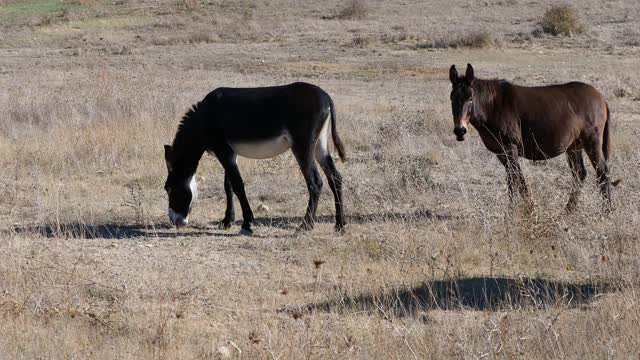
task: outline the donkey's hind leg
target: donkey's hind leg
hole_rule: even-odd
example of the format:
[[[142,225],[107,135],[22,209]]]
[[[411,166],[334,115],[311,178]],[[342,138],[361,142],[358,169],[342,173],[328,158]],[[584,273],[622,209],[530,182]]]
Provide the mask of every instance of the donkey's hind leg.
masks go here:
[[[315,217],[317,207],[323,184],[313,156],[313,148],[294,148],[293,152],[297,160],[307,186],[309,194],[309,199],[306,213],[300,228],[303,230],[309,230],[314,227]]]
[[[226,208],[225,215],[221,223],[221,227],[226,230],[230,228],[232,223],[235,221],[235,215],[233,199],[233,189],[232,184],[231,177],[228,171],[225,171],[224,182],[224,187],[226,198]]]
[[[331,190],[334,196],[336,217],[335,231],[342,231],[345,225],[342,195],[342,176],[338,171],[332,158],[326,148],[322,148],[322,145],[319,141],[316,146],[315,157],[326,176]]]
[[[596,172],[598,185],[604,200],[603,212],[610,212],[612,208],[610,192],[610,184],[609,171],[607,161],[602,150],[602,145],[600,140],[597,135],[594,134],[589,140],[585,149],[590,160]]]
[[[571,212],[575,210],[586,175],[587,175],[582,156],[582,150],[569,149],[571,150],[567,150],[567,159],[572,175],[573,180],[571,192],[567,203],[565,209],[567,212]]]

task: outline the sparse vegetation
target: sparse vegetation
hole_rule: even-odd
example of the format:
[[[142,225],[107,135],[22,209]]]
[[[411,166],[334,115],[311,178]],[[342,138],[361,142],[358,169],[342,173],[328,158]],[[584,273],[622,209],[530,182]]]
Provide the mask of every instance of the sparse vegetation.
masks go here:
[[[446,2],[373,2],[366,21],[320,21],[319,17],[346,4],[331,0],[327,4],[294,0],[200,1],[193,12],[180,0],[138,1],[92,1],[54,2],[39,1],[0,4],[0,268],[0,353],[2,358],[191,359],[232,358],[578,358],[635,357],[640,344],[638,287],[640,248],[639,114],[640,77],[630,39],[638,38],[633,19],[640,18],[640,8],[633,3],[584,0],[586,22],[596,23],[606,42],[584,37],[559,38],[544,36],[514,44],[512,34],[529,33],[537,24],[539,8],[553,2],[499,1],[478,4],[463,0]],[[254,238],[237,237],[238,225],[227,231],[217,228],[224,211],[223,170],[208,154],[204,156],[197,175],[200,195],[186,229],[167,227],[162,145],[170,142],[183,113],[215,87],[283,84],[295,81],[315,82],[330,93],[336,104],[338,130],[348,149],[349,162],[336,164],[344,176],[349,229],[339,237],[332,230],[333,196],[325,179],[316,230],[308,233],[294,231],[307,203],[307,191],[292,154],[264,161],[238,160],[258,223]],[[578,211],[569,215],[562,211],[571,181],[564,156],[539,163],[521,162],[536,205],[533,209],[508,205],[504,169],[471,128],[466,142],[455,142],[449,97],[448,67],[473,63],[477,76],[533,85],[579,80],[590,82],[605,94],[613,115],[611,177],[625,181],[614,190],[615,213],[603,218],[594,172],[590,167]],[[595,19],[605,10],[612,22]]]
[[[556,36],[560,35],[567,36],[574,34],[580,34],[586,31],[586,26],[579,17],[575,8],[570,5],[555,5],[548,9],[545,13],[540,24],[543,32]]]
[[[366,18],[369,14],[369,6],[366,0],[350,0],[344,8],[339,11],[337,18],[341,19],[356,20],[361,20]]]
[[[499,46],[500,42],[490,31],[479,31],[477,32],[471,32],[463,35],[455,34],[446,37],[419,39],[416,43],[416,48],[438,48],[442,49],[447,48],[460,48],[483,49],[493,48]]]

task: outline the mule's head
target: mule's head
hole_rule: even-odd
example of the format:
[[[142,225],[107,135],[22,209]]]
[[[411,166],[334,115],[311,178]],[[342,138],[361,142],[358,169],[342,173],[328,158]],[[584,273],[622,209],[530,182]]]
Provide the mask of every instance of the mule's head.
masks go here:
[[[474,113],[473,92],[472,84],[474,79],[474,71],[472,66],[468,63],[465,76],[459,77],[455,65],[452,65],[450,69],[450,80],[452,84],[452,89],[450,97],[452,106],[454,125],[454,133],[458,141],[463,141],[468,129],[468,125]]]
[[[197,196],[197,187],[195,179],[194,171],[188,169],[170,145],[165,145],[165,158],[168,171],[168,175],[165,184],[165,189],[168,195],[169,202],[168,213],[170,224],[180,227],[188,224],[188,218],[191,207]]]

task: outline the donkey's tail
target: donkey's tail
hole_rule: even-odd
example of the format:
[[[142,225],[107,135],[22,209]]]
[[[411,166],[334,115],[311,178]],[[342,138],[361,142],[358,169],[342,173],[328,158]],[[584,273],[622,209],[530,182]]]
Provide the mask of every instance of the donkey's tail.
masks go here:
[[[609,131],[611,119],[609,107],[607,103],[605,103],[606,109],[606,118],[604,126],[603,135],[602,146],[602,150],[605,160],[608,162],[610,155],[610,129]]]
[[[346,162],[346,155],[344,145],[341,140],[338,134],[336,124],[336,117],[335,106],[333,100],[329,97],[330,110],[331,116],[331,125],[332,139],[335,147],[342,162]]]

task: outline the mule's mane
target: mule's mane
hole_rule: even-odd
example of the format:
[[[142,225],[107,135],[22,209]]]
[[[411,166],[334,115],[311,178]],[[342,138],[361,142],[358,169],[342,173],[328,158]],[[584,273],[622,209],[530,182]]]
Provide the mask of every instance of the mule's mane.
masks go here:
[[[501,90],[503,85],[507,83],[506,80],[498,79],[492,79],[488,80],[475,78],[472,84],[474,91],[474,96],[478,98],[481,103],[492,103],[497,96]]]
[[[490,79],[488,80],[475,78],[473,81],[471,86],[474,91],[474,103],[478,112],[478,109],[484,118],[493,112],[494,106],[502,94],[504,86],[509,84],[506,80],[500,79]]]

